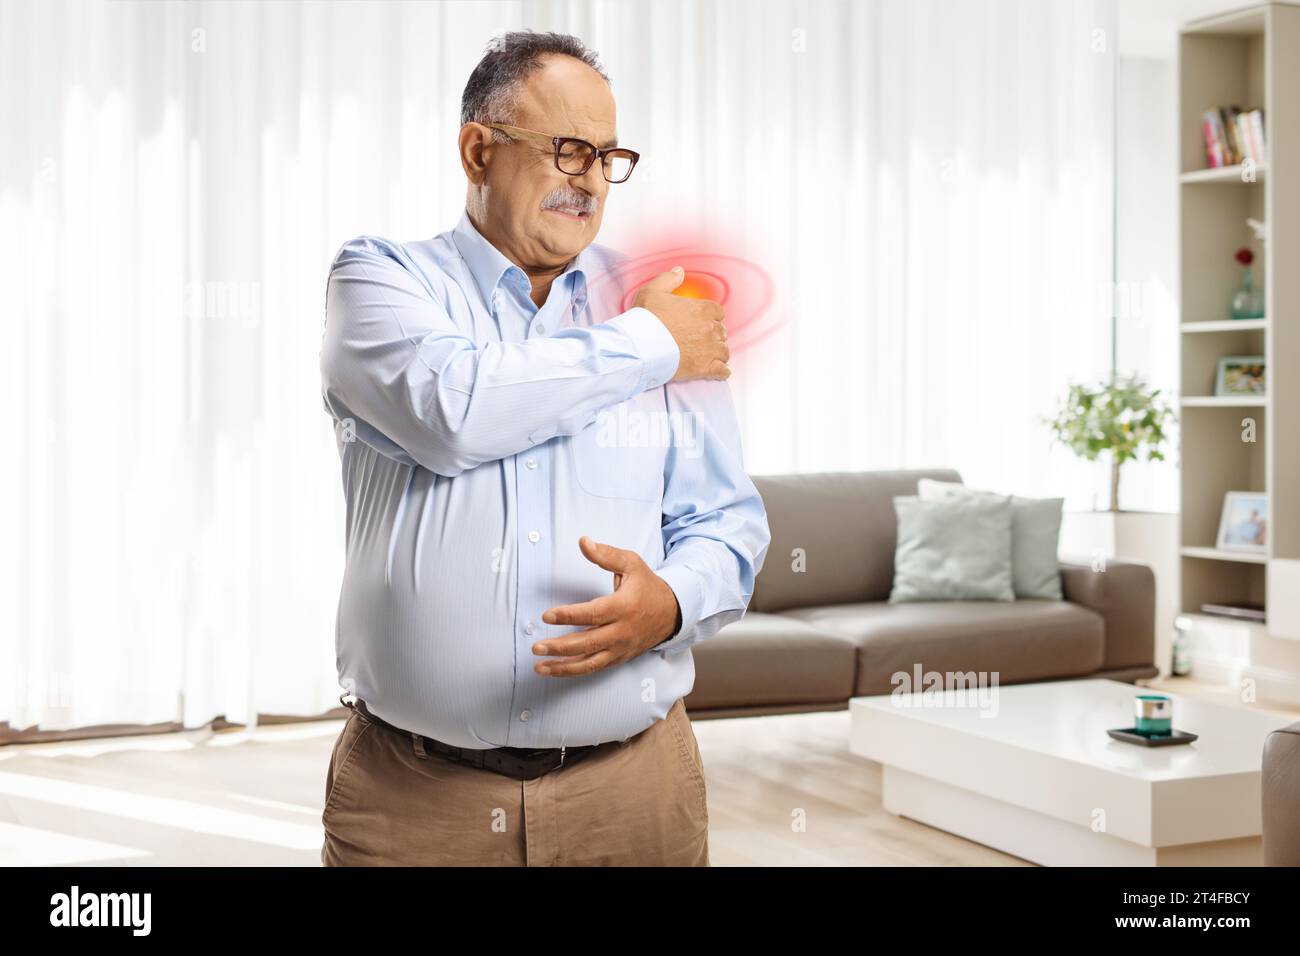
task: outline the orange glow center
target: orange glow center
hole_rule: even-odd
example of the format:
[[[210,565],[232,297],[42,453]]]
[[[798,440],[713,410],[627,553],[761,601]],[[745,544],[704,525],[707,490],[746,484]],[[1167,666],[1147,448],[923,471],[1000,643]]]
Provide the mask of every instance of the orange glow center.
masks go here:
[[[681,284],[675,289],[673,294],[684,297],[696,299],[704,299],[721,302],[725,293],[723,285],[715,278],[707,274],[687,272]]]

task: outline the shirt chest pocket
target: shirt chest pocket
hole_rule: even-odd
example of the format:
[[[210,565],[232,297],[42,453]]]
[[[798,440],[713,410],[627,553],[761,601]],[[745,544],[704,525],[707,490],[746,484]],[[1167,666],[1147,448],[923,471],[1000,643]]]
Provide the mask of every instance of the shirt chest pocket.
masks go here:
[[[674,438],[661,389],[652,389],[624,402],[601,411],[594,422],[574,436],[571,445],[577,482],[588,494],[599,497],[661,502],[663,494],[663,476],[667,452]]]

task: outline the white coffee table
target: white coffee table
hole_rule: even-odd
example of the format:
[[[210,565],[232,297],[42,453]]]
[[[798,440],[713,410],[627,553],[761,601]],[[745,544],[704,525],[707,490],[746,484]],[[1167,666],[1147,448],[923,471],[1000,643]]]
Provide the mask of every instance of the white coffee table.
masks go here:
[[[1106,729],[1133,726],[1133,697],[1147,691],[1132,685],[1102,679],[988,687],[982,699],[973,692],[951,691],[851,699],[851,752],[881,764],[882,803],[887,810],[1037,863],[1054,865],[1260,865],[1260,767],[1265,736],[1295,719],[1248,708],[1213,704],[1174,695],[1174,727],[1200,735],[1189,745],[1148,748],[1111,740]]]

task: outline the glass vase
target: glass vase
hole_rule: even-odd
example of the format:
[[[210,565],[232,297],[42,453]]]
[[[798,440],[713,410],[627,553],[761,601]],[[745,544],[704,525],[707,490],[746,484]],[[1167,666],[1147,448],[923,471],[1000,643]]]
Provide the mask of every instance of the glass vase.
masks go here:
[[[1265,317],[1265,306],[1263,292],[1255,285],[1251,268],[1246,268],[1243,273],[1241,283],[1237,291],[1233,295],[1231,303],[1231,318],[1235,320],[1250,319],[1259,319]]]

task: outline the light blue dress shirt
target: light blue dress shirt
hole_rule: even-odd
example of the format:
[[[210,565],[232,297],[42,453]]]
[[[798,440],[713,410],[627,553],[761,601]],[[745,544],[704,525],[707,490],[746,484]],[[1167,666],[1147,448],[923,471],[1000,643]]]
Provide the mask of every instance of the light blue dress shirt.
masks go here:
[[[670,382],[680,359],[675,341],[653,313],[638,306],[622,312],[616,253],[592,244],[555,280],[541,309],[530,300],[527,275],[481,236],[465,213],[456,227],[429,240],[399,244],[367,235],[345,243],[331,266],[321,361],[323,402],[334,420],[346,503],[346,559],[335,642],[340,681],[383,720],[461,747],[560,747],[622,740],[647,728],[694,686],[693,646],[744,614],[770,540],[763,504],[743,467],[738,425],[728,385],[718,381]],[[588,675],[560,677],[537,675],[532,644],[581,629],[543,623],[544,610],[613,593],[613,575],[584,558],[577,541],[583,535],[639,554],[671,587],[680,605],[683,626],[672,638],[632,660]]]

